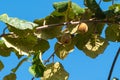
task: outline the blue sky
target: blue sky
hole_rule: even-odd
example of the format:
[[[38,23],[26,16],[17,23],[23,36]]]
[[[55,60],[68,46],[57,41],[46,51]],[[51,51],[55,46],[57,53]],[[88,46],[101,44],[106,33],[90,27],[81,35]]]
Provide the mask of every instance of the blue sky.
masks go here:
[[[99,55],[97,58],[93,59],[87,56],[81,51],[80,51],[77,49],[74,50],[74,52],[70,53],[66,59],[62,60],[56,57],[55,60],[58,61],[62,62],[63,65],[65,69],[66,70],[68,71],[70,75],[69,80],[107,80],[107,78],[110,68],[111,65],[115,55],[120,45],[120,43],[116,43],[110,42],[109,46],[106,49],[103,54]],[[15,1],[9,0],[0,0],[0,14],[7,13],[9,16],[13,17],[17,17],[21,19],[26,19],[24,20],[32,21],[35,19],[39,18],[43,18],[48,15],[54,10],[52,6],[53,2],[62,1],[64,0],[13,0]],[[1,60],[4,62],[5,66],[4,71],[3,69],[0,73],[0,80],[2,80],[3,76],[4,76],[10,73],[11,68],[15,67],[19,61],[16,56],[15,56],[13,52],[10,57],[5,58],[0,56],[0,60]],[[31,80],[32,76],[28,71],[28,66],[29,68],[30,64],[29,62],[25,62],[19,69],[17,72],[17,80]],[[120,79],[120,66],[119,68],[120,62],[120,57],[117,61],[112,77],[116,77]],[[49,58],[47,57],[52,53],[54,49],[54,45],[56,40],[50,40],[49,39],[51,48],[43,55],[43,59]],[[83,0],[71,0],[74,2],[78,4],[82,7],[84,7],[83,2]],[[106,10],[111,3],[106,4],[104,3],[102,4],[101,5],[102,9],[104,9]],[[2,29],[6,26],[4,24],[0,22],[0,33],[2,33]],[[118,1],[119,2],[120,4],[120,1]],[[96,0],[98,1],[100,0]],[[103,34],[102,36],[104,36]],[[35,80],[37,80],[36,78]]]

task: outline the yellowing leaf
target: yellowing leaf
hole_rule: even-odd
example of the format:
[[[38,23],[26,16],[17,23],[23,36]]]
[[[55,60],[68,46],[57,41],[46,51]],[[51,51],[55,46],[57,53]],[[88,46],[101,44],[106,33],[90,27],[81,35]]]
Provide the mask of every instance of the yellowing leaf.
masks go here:
[[[68,80],[69,75],[64,69],[62,65],[63,64],[61,64],[58,62],[50,64],[49,63],[46,67],[46,71],[45,69],[43,77],[41,77],[41,80]]]
[[[12,73],[11,73],[7,75],[2,79],[5,80],[16,80],[16,74]]]
[[[32,50],[34,46],[37,42],[37,40],[35,36],[27,35],[29,36],[23,37],[19,37],[15,35],[12,35],[8,36],[2,37],[2,39],[5,43],[5,45],[9,48],[13,48],[17,51],[18,51],[20,55],[28,55],[28,52],[29,54]]]
[[[94,58],[98,56],[99,54],[103,53],[108,44],[108,43],[105,39],[101,38],[95,38],[97,39],[93,42],[91,38],[86,44],[83,49],[83,53],[84,51],[86,55],[92,58]]]
[[[57,44],[56,42],[55,48],[55,52],[57,56],[61,59],[62,59],[66,58],[68,54],[74,50],[74,44],[70,44],[66,45],[62,44],[59,42]]]

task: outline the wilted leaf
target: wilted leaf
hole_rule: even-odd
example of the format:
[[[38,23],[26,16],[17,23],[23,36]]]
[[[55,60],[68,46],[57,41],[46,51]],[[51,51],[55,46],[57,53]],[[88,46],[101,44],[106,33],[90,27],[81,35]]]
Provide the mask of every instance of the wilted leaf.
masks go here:
[[[42,77],[45,69],[46,68],[42,62],[41,55],[42,57],[42,53],[35,53],[35,54],[33,58],[32,66],[29,67],[29,72],[35,77]]]
[[[2,79],[5,80],[16,80],[16,74],[12,73],[11,73],[7,75]]]
[[[104,39],[99,37],[97,38],[93,40],[94,39],[89,39],[89,40],[85,45],[83,48],[83,52],[88,56],[92,58],[94,58],[98,56],[99,54],[103,53],[108,44],[108,43],[109,42]]]
[[[0,72],[4,67],[4,66],[1,60],[0,61]]]
[[[0,14],[0,21],[1,21],[10,25],[13,27],[17,28],[18,29],[24,30],[25,29],[32,29],[36,26],[39,26],[37,24],[23,20],[17,19],[19,18],[14,18],[10,17],[6,14],[2,14],[1,16]]]
[[[48,64],[45,71],[44,70],[44,74],[42,78],[41,76],[41,80],[68,80],[69,75],[64,69],[62,65],[63,64],[58,63],[60,62],[55,62],[57,63]]]
[[[111,24],[113,25],[109,25],[106,30],[105,32],[106,38],[107,40],[112,41],[116,41],[120,42],[120,26],[117,24]]]
[[[4,56],[5,57],[10,56],[10,54],[12,50],[12,49],[7,47],[2,39],[1,41],[0,39],[0,56]]]

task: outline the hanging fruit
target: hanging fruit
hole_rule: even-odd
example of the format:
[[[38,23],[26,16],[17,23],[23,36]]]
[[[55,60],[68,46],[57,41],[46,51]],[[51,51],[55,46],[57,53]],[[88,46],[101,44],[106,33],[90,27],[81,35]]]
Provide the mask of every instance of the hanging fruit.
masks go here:
[[[60,40],[61,43],[64,44],[70,44],[72,39],[71,40],[71,35],[68,33],[64,33],[66,34],[63,34]]]
[[[84,33],[88,31],[88,27],[86,23],[82,23],[77,25],[78,27],[78,32]]]

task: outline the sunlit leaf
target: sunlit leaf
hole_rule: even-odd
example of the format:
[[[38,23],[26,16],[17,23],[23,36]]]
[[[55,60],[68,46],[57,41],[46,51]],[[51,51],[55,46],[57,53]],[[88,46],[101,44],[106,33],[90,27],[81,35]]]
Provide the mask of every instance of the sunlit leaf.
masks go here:
[[[72,7],[74,14],[75,12],[77,16],[78,15],[85,13],[85,10],[78,5],[79,4],[73,3],[72,2]]]
[[[83,52],[88,56],[92,58],[96,58],[99,54],[103,53],[106,48],[108,44],[108,42],[104,39],[100,37],[96,38],[98,37],[94,38],[94,41],[93,39],[89,39],[89,40],[85,45],[83,49]]]
[[[108,26],[105,32],[106,36],[106,39],[110,41],[115,41],[113,42],[117,41],[120,42],[120,26],[117,24],[111,24],[113,25],[108,25]]]
[[[61,59],[62,59],[66,58],[68,54],[74,50],[74,45],[72,44],[64,45],[60,43],[56,43],[55,48],[55,52],[57,56]]]
[[[41,52],[39,53],[35,53],[34,57],[33,58],[32,66],[29,67],[29,72],[35,77],[42,77],[45,69],[46,68],[43,63],[42,60],[42,56],[41,58],[42,54]]]
[[[18,51],[20,55],[28,55],[28,53],[29,53],[34,50],[33,49],[34,46],[37,42],[37,38],[34,36],[28,35],[25,37],[20,37],[16,35],[8,35],[10,36],[6,36],[2,38],[2,39],[5,43],[8,48],[13,48],[17,51]]]
[[[32,29],[36,26],[39,26],[37,24],[23,20],[17,19],[19,18],[14,18],[10,17],[6,14],[2,14],[1,16],[0,14],[0,21],[1,21],[10,25],[13,27],[17,28],[18,29],[24,30],[25,29]]]
[[[7,75],[2,79],[5,80],[16,80],[16,74],[12,73],[11,73]]]
[[[53,26],[43,29],[36,30],[35,34],[36,34],[37,37],[44,39],[51,39],[56,37],[60,35],[61,34],[62,26]],[[64,16],[58,16],[54,14],[56,13],[52,14],[49,16],[48,16],[44,19],[37,20],[33,21],[38,24],[39,24],[39,26],[45,27],[43,26],[44,20],[45,20],[46,24],[44,25],[48,25],[56,23],[60,23],[64,21]]]
[[[55,2],[54,1],[53,6],[55,9],[56,10],[59,12],[63,12],[67,10],[68,6],[68,2]]]
[[[0,61],[0,72],[4,67],[4,66],[1,60]]]
[[[53,4],[53,8],[54,7],[56,11],[60,12],[64,12],[65,11],[69,8],[68,5],[70,2],[66,2],[64,1],[62,2],[56,2]],[[71,2],[72,3],[71,6],[72,9],[74,14],[77,15],[82,14],[86,11],[85,10],[75,3]]]
[[[2,56],[6,57],[10,56],[10,54],[12,50],[12,49],[7,47],[2,39],[1,41],[0,39],[0,56]]]
[[[41,80],[68,80],[69,75],[64,69],[62,65],[63,64],[61,64],[58,62],[54,63],[52,63],[47,65],[46,67],[46,71],[45,69],[43,77],[41,77]]]
[[[120,4],[114,4],[108,8],[110,9],[108,10],[113,10],[115,14],[116,13],[120,13]]]
[[[120,18],[119,14],[120,16],[120,4],[114,4],[108,8],[110,9],[106,11],[105,12],[107,20],[113,21],[117,23],[118,22],[119,24]]]

